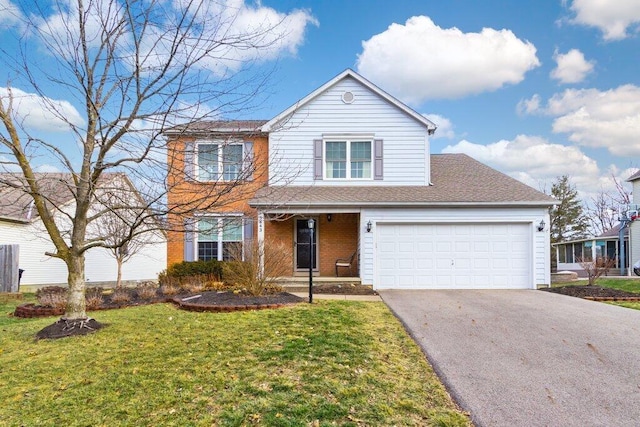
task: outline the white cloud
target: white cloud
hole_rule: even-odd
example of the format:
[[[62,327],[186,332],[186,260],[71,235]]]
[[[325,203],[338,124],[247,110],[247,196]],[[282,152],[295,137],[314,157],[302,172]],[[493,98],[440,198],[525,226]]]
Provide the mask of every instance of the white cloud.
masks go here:
[[[14,25],[18,24],[23,20],[23,16],[19,8],[13,3],[9,0],[0,0],[0,28],[10,27]]]
[[[239,70],[249,62],[273,60],[285,54],[295,55],[304,41],[304,35],[308,24],[318,25],[318,21],[307,10],[297,9],[287,14],[263,5],[258,1],[255,6],[245,4],[245,0],[230,0],[194,2],[183,0],[155,3],[144,29],[137,28],[138,35],[143,34],[139,42],[140,57],[143,71],[165,67],[169,62],[178,67],[190,64],[195,68],[206,69],[221,77]],[[102,43],[105,34],[113,35],[124,31],[117,40],[119,50],[118,54],[131,68],[135,57],[133,39],[126,21],[124,6],[111,0],[96,0],[89,5],[85,15],[88,45],[93,48]],[[78,8],[71,4],[67,8],[38,22],[38,32],[45,38],[45,42],[64,47],[66,51],[54,53],[68,55],[73,60],[79,41]]]
[[[418,104],[428,99],[445,98],[457,98],[498,89],[507,84],[517,84],[523,80],[526,72],[540,65],[533,43],[518,39],[511,30],[484,28],[480,33],[465,33],[455,27],[446,29],[439,27],[428,16],[416,16],[408,19],[404,25],[394,23],[385,31],[362,43],[363,51],[358,57],[357,65],[358,71],[405,102]]]
[[[536,189],[549,191],[553,182],[560,176],[567,174],[580,193],[580,197],[585,201],[602,190],[612,192],[616,191],[611,174],[623,181],[630,176],[629,170],[621,171],[612,164],[607,170],[602,171],[595,160],[586,155],[577,147],[552,143],[541,137],[523,135],[519,135],[512,140],[503,140],[486,145],[478,144],[463,140],[456,144],[447,146],[443,149],[443,153],[464,153],[503,172],[516,179]]]
[[[569,8],[575,13],[575,17],[570,21],[577,24],[595,27],[602,31],[604,40],[619,40],[628,37],[627,29],[630,27],[636,27],[640,22],[640,3],[636,0],[574,0]]]
[[[540,108],[540,97],[538,94],[534,94],[530,99],[526,100],[521,100],[518,104],[516,108],[518,114],[535,114],[539,112]]]
[[[578,83],[584,80],[587,75],[592,72],[595,64],[595,62],[586,60],[582,52],[577,49],[572,49],[565,54],[561,54],[556,51],[553,57],[557,64],[556,68],[550,73],[551,77],[565,84]]]
[[[437,130],[431,138],[432,139],[442,138],[453,139],[455,135],[452,124],[450,120],[440,115],[436,114],[423,114],[426,118],[433,122],[437,126]]]
[[[553,133],[567,133],[569,140],[583,146],[607,148],[612,154],[623,157],[640,156],[640,92],[640,87],[628,84],[606,91],[601,91],[597,89],[569,89],[550,98],[545,106],[539,103],[537,107],[525,111],[530,114],[537,113],[555,117],[553,124]],[[537,95],[528,101],[521,101],[520,105],[535,104],[534,99]]]
[[[28,130],[35,130],[53,132],[65,132],[70,130],[70,125],[77,126],[83,126],[84,120],[80,114],[72,104],[64,100],[58,100],[46,97],[42,97],[34,93],[28,93],[16,88],[9,88],[0,87],[0,99],[4,104],[6,109],[11,101],[15,123],[21,126]]]

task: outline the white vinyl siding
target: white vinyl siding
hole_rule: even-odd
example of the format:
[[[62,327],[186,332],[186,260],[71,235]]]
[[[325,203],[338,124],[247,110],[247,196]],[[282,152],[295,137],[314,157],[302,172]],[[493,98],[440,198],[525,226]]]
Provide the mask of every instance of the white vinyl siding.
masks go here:
[[[636,262],[640,261],[640,220],[635,220],[630,225],[629,233],[630,263],[632,267]],[[632,202],[635,204],[640,205],[640,179],[633,181],[632,186],[632,192],[633,198]],[[633,276],[633,269],[631,269],[631,273]]]
[[[507,225],[514,224],[526,225],[529,236],[529,261],[530,287],[545,285],[550,283],[549,239],[548,232],[538,232],[536,227],[543,218],[548,225],[549,221],[547,209],[541,208],[470,208],[448,209],[442,208],[426,209],[420,208],[390,209],[379,208],[375,209],[362,209],[360,221],[360,244],[361,276],[363,284],[377,286],[377,279],[376,262],[380,243],[376,240],[378,225],[391,224],[477,224]],[[372,221],[373,227],[371,232],[366,232],[366,225],[368,221]]]
[[[65,286],[67,282],[67,271],[65,263],[59,259],[47,256],[44,252],[54,252],[54,246],[48,238],[41,221],[37,220],[30,224],[22,224],[0,221],[0,244],[19,244],[19,268],[25,270],[20,285],[60,285]],[[166,268],[166,238],[160,233],[148,239],[150,243],[145,245],[132,256],[130,260],[123,264],[122,281],[131,281],[157,280],[158,274]],[[117,263],[106,248],[94,248],[87,251],[85,257],[85,278],[88,284],[107,282],[116,282]]]
[[[371,181],[366,179],[356,180],[314,180],[314,140],[322,139],[329,140],[326,135],[362,134],[371,135],[376,139],[384,140],[384,176],[380,184],[389,185],[429,185],[430,173],[428,133],[426,127],[351,78],[346,78],[327,90],[295,113],[282,125],[282,129],[275,128],[269,135],[269,181],[271,185],[281,185],[286,182],[290,185],[371,185]],[[355,101],[350,104],[342,103],[341,96],[346,90],[355,94]]]

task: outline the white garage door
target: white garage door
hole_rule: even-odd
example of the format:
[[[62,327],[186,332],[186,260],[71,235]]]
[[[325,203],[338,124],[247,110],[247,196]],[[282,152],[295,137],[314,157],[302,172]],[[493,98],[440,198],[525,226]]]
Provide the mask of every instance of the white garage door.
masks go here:
[[[378,224],[376,233],[377,289],[397,288],[414,289],[473,289],[528,288],[532,287],[531,268],[531,232],[530,225],[524,224]]]

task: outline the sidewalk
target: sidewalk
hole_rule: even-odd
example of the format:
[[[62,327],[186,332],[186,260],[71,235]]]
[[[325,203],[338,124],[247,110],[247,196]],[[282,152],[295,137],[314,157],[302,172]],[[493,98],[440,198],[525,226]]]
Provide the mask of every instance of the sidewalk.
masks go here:
[[[313,293],[313,300],[338,300],[361,301],[382,301],[381,297],[377,295],[357,295],[335,294],[319,294]],[[308,300],[309,295],[308,292],[289,292],[292,294],[304,299]]]

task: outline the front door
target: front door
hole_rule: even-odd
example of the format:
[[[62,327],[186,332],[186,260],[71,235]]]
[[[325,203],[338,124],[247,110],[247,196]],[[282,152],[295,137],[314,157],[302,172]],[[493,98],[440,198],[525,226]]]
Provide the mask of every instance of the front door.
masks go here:
[[[308,270],[310,259],[309,254],[311,249],[312,265],[313,270],[317,269],[317,221],[315,222],[315,226],[313,230],[312,241],[313,243],[310,249],[310,239],[311,235],[309,232],[308,223],[308,219],[296,219],[296,270]]]

